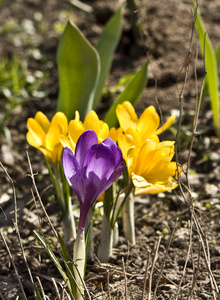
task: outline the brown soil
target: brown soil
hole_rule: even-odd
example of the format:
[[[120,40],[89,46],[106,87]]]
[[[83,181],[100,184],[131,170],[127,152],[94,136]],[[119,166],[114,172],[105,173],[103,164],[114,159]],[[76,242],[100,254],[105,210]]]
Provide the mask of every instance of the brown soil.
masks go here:
[[[123,236],[121,218],[119,221],[120,239],[109,264],[100,264],[97,259],[89,261],[85,280],[91,299],[152,299],[155,292],[155,299],[220,299],[218,291],[220,287],[220,202],[219,198],[220,178],[220,144],[214,133],[208,97],[200,113],[196,137],[190,157],[191,164],[189,173],[190,193],[183,186],[185,201],[179,189],[171,193],[147,196],[136,199],[135,212],[137,243],[133,245],[129,244]],[[42,89],[43,97],[32,96],[26,103],[12,111],[10,120],[6,124],[11,133],[13,148],[8,146],[5,136],[1,134],[0,160],[15,184],[18,210],[18,226],[27,261],[34,281],[38,286],[38,277],[48,298],[55,300],[57,296],[51,278],[60,279],[60,275],[53,263],[37,242],[32,229],[42,232],[60,257],[51,230],[39,205],[33,201],[31,178],[26,175],[30,173],[27,157],[26,124],[28,117],[33,117],[38,110],[43,111],[50,119],[55,112],[58,89],[56,61],[56,51],[60,35],[54,29],[54,23],[72,18],[90,41],[94,44],[106,21],[114,12],[119,5],[119,1],[92,0],[87,2],[93,9],[93,13],[87,13],[71,6],[67,1],[48,0],[4,1],[0,10],[0,58],[16,55],[27,61],[30,73],[38,70],[51,74],[44,82]],[[165,118],[174,110],[178,110],[183,104],[183,118],[179,138],[179,160],[184,170],[187,159],[197,92],[196,86],[200,90],[203,77],[203,63],[199,49],[198,41],[195,32],[191,43],[193,20],[191,0],[177,1],[141,0],[137,14],[143,26],[143,35],[138,42],[133,39],[127,9],[125,13],[123,34],[114,58],[111,75],[108,81],[108,86],[113,86],[123,76],[137,70],[148,56],[151,60],[147,87],[136,108],[139,115],[147,105],[155,105]],[[27,269],[13,222],[14,216],[14,197],[11,183],[6,175],[5,170],[0,169],[0,223],[5,242],[0,238],[0,299],[21,299],[21,288],[6,247],[7,243],[27,298],[34,299],[30,276]],[[61,218],[45,168],[43,157],[37,150],[29,147],[28,150],[35,176],[36,184],[52,222],[58,231],[62,231]],[[220,40],[220,4],[218,0],[207,1],[199,0],[199,7],[209,35],[215,48]],[[110,100],[103,100],[98,109],[99,114],[104,112],[110,104]],[[24,23],[28,20],[32,22],[33,28],[31,32],[24,30]],[[16,25],[12,31],[3,30],[6,24],[13,21]],[[143,297],[144,279],[148,262],[149,266],[145,293]],[[32,53],[34,49],[40,51],[41,59]],[[95,233],[95,242],[98,243],[99,225]],[[167,138],[175,139],[175,135],[169,131]],[[4,104],[5,98],[0,94],[0,102]],[[189,205],[191,192],[194,205]],[[186,77],[185,70],[188,65],[189,71]],[[182,88],[184,97],[180,104]],[[188,79],[183,90],[185,77]],[[62,284],[58,285],[61,295]],[[178,119],[173,128],[177,129]],[[195,82],[195,69],[198,80]],[[150,281],[152,277],[152,285],[149,290]],[[187,183],[184,175],[183,183]]]

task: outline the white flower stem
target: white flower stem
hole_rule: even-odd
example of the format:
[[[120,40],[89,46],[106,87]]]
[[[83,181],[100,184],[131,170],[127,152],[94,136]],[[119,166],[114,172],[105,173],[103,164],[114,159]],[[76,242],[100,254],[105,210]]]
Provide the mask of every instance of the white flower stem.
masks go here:
[[[102,263],[107,262],[112,254],[113,240],[113,230],[110,225],[109,221],[106,216],[105,213],[103,216],[101,232],[99,248],[98,249],[98,258]]]
[[[75,222],[73,214],[71,198],[65,199],[63,187],[62,183],[60,179],[58,168],[57,166],[54,166],[54,173],[56,180],[57,185],[59,190],[59,195],[56,196],[60,197],[60,199],[62,207],[63,213],[63,218],[64,224],[63,222],[64,237],[64,241],[66,245],[71,239],[75,240],[76,238],[76,231]]]
[[[113,247],[116,247],[118,243],[119,238],[119,234],[118,223],[116,222],[113,229]]]
[[[75,222],[73,214],[71,198],[70,200],[69,198],[68,207],[65,212],[64,219],[64,223],[63,227],[64,233],[64,240],[65,244],[69,244],[67,243],[71,241],[76,239],[76,233]]]
[[[76,239],[74,243],[73,256],[73,261],[76,263],[77,267],[74,272],[74,276],[77,284],[76,295],[74,295],[76,300],[80,300],[83,299],[84,289],[83,281],[84,277],[85,269],[85,258],[86,260],[85,253],[85,233],[84,229],[78,229],[77,235]]]
[[[135,244],[136,243],[135,238],[135,230],[134,211],[134,197],[132,191],[128,196],[123,207],[123,228],[125,236],[125,238],[133,244]]]

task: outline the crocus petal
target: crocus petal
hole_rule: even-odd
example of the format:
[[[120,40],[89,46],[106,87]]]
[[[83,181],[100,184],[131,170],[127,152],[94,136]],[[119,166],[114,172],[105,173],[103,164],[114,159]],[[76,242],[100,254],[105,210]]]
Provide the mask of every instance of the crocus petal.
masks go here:
[[[158,129],[155,133],[157,135],[161,134],[161,133],[167,129],[174,123],[175,119],[175,115],[171,115],[169,119],[164,123],[166,124],[162,124],[164,125]]]
[[[50,150],[51,151],[53,151],[56,144],[60,143],[59,135],[60,133],[59,129],[57,125],[51,125],[48,132],[46,136],[46,148]]]
[[[52,127],[53,125],[57,125],[59,127],[60,131],[60,133],[64,134],[65,135],[67,134],[68,126],[68,122],[66,117],[64,113],[60,112],[57,112],[54,116],[51,122]]]
[[[129,128],[129,127],[136,128],[138,119],[135,111],[134,108],[130,102],[126,101],[122,103],[124,104],[119,104],[116,109],[116,113],[119,123],[123,130],[125,130]]]
[[[37,112],[34,119],[36,120],[36,121],[41,127],[44,131],[46,133],[48,132],[50,125],[50,123],[47,117],[40,111],[38,112]]]
[[[83,162],[82,167],[86,167],[86,177],[89,177],[89,175],[92,171],[92,173],[97,175],[97,176],[100,180],[107,179],[108,179],[114,170],[116,164],[114,154],[111,150],[110,147],[102,143],[101,144],[97,144],[92,146],[87,152],[84,158]]]
[[[110,138],[107,138],[101,143],[107,145],[111,150],[114,156],[115,160],[115,168],[119,167],[119,166],[123,160],[122,153],[119,149],[119,148],[115,142]]]
[[[99,142],[101,142],[108,137],[109,133],[109,126],[107,125],[108,124],[100,120],[100,129],[97,135],[98,137]]]
[[[35,119],[31,118],[29,118],[27,124],[28,129],[30,133],[30,134],[27,135],[28,143],[33,146],[37,148],[40,146],[45,144],[46,134],[42,128]]]
[[[90,130],[87,130],[80,136],[77,142],[75,152],[76,158],[79,163],[79,164],[81,168],[85,155],[93,145],[98,144],[98,140],[97,136],[95,132]]]
[[[86,117],[84,121],[85,130],[91,130],[96,131],[94,132],[98,135],[100,130],[100,126],[99,119],[95,111],[94,112],[93,110],[89,112]]]
[[[158,114],[153,106],[149,106],[149,107],[145,109],[145,110],[140,117],[137,123],[137,130],[139,133],[143,142],[147,139],[151,137],[156,131],[159,125],[160,119]]]
[[[81,121],[71,120],[69,124],[68,133],[69,131],[69,138],[74,142],[72,143],[76,144],[79,138],[85,130],[84,126]]]
[[[73,180],[70,180],[79,172],[80,166],[79,168],[79,164],[71,149],[70,149],[66,147],[63,151],[62,160],[63,170],[66,178],[70,186],[72,187],[72,184]]]

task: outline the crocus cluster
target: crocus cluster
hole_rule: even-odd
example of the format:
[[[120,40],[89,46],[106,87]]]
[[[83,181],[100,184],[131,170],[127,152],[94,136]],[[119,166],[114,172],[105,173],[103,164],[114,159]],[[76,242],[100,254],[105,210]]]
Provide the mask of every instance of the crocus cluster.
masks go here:
[[[168,141],[160,142],[158,135],[171,126],[175,119],[173,114],[164,125],[158,129],[160,121],[159,116],[153,106],[146,108],[142,115],[138,118],[134,109],[130,102],[125,102],[121,105],[118,105],[116,111],[120,126],[118,133],[118,143],[122,151],[124,159],[126,161],[128,173],[136,189],[135,190],[136,194],[155,193],[163,192],[173,189],[177,186],[176,180],[177,176],[177,167],[175,162],[171,162],[174,155],[174,142]]]
[[[76,118],[68,123],[64,114],[60,112],[56,113],[51,122],[47,118],[42,112],[38,112],[35,117],[28,119],[28,128],[27,139],[29,144],[41,150],[47,159],[53,166],[57,166],[62,154],[62,167],[69,186],[73,189],[79,201],[80,213],[73,257],[78,265],[78,271],[74,275],[76,281],[81,287],[76,294],[76,299],[80,299],[84,289],[80,283],[84,275],[86,258],[85,229],[89,211],[95,202],[123,173],[126,164],[127,168],[129,193],[133,190],[137,194],[147,194],[163,192],[174,189],[177,185],[177,179],[182,169],[172,160],[174,155],[174,142],[170,141],[160,142],[158,135],[171,126],[175,119],[173,115],[159,129],[160,118],[153,106],[147,107],[139,118],[130,102],[125,102],[117,106],[116,113],[120,125],[118,129],[111,128],[104,122],[100,120],[95,112],[91,111],[82,123],[78,112],[74,113]],[[125,208],[127,219],[125,223],[134,231],[134,214],[132,209],[126,205],[134,205],[133,201],[122,201]],[[108,211],[104,219],[111,231],[116,220],[112,223],[110,219],[114,215],[113,211]],[[110,197],[112,203],[103,207],[111,209],[118,207],[114,203],[114,196]],[[108,260],[108,254],[102,260]],[[124,228],[125,236],[127,230]],[[111,242],[108,247],[112,247]],[[106,233],[105,228],[102,232]]]

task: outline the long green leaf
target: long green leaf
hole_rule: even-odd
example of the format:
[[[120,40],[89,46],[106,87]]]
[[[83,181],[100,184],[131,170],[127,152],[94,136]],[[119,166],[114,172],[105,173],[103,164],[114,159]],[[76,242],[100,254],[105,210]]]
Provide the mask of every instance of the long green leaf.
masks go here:
[[[217,69],[219,69],[220,65],[220,42],[217,46],[217,48],[215,50],[215,54],[217,65]],[[202,101],[203,104],[206,94],[207,96],[208,90],[208,86],[206,78],[204,84],[203,90]]]
[[[199,39],[202,52],[203,56],[205,52],[205,62],[207,74],[206,77],[209,93],[211,102],[211,106],[213,113],[213,120],[214,126],[216,130],[217,135],[219,136],[220,131],[219,120],[219,97],[218,93],[219,87],[218,76],[217,63],[215,53],[212,44],[208,35],[206,31],[204,23],[198,10],[197,11],[196,22],[196,26],[197,32]],[[195,9],[195,1],[194,3],[194,11]],[[204,45],[204,40],[205,42],[205,48]]]
[[[146,86],[147,82],[147,73],[149,61],[147,61],[142,67],[134,76],[127,85],[124,90],[117,98],[109,110],[104,120],[109,126],[109,127],[113,127],[117,125],[118,121],[117,122],[116,109],[117,105],[122,103],[125,101],[129,101],[134,105],[135,105],[141,96]]]
[[[73,119],[75,115],[75,111],[78,110],[83,121],[84,118],[93,107],[94,95],[100,71],[100,59],[97,51],[88,41],[74,24],[69,21],[67,24],[60,41],[57,54],[57,58],[59,77],[59,96],[57,110],[64,112],[68,119],[69,120]]]
[[[105,26],[101,34],[97,43],[96,48],[100,56],[101,68],[101,70],[95,94],[93,108],[95,109],[99,102],[101,97],[103,87],[105,83],[105,81],[109,73],[112,61],[113,55],[118,44],[121,35],[122,29],[122,19],[123,15],[124,5],[122,5]]]
[[[71,288],[68,276],[67,276],[58,260],[55,255],[51,249],[46,243],[42,237],[34,230],[34,233],[45,249],[48,253],[55,264],[58,270],[63,278],[66,283],[67,281],[68,288],[70,292],[71,290]]]

